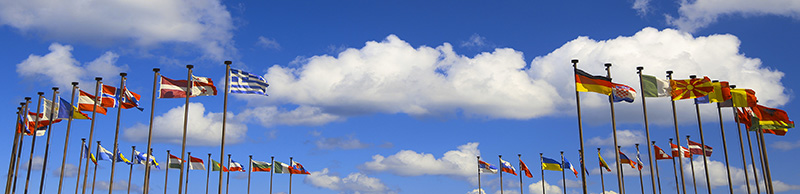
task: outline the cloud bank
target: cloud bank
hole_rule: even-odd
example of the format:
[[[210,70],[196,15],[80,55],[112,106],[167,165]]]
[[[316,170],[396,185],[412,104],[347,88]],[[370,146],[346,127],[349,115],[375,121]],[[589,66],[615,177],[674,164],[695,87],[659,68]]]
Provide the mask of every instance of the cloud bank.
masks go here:
[[[727,16],[745,16],[743,17],[753,16],[774,15],[788,17],[795,19],[800,19],[800,2],[792,0],[764,0],[760,1],[738,0],[701,0],[687,1],[680,1],[680,7],[678,11],[679,15],[676,18],[669,15],[666,16],[667,22],[671,25],[675,26],[684,31],[693,32],[710,24],[716,22],[719,18]],[[637,3],[642,0],[636,0]]]
[[[351,173],[344,177],[340,177],[330,173],[329,168],[325,168],[320,171],[313,172],[304,179],[304,183],[312,185],[319,188],[324,188],[344,193],[365,194],[385,194],[398,193],[389,189],[380,179],[368,176],[362,173]]]
[[[187,130],[187,145],[201,145],[214,146],[219,145],[221,140],[222,118],[222,113],[210,112],[206,113],[203,103],[189,103],[189,116]],[[183,130],[183,123],[185,108],[185,104],[171,109],[165,113],[154,118],[153,125],[153,141],[167,143],[180,144],[182,140]],[[247,126],[235,120],[236,115],[229,113],[226,125],[226,143],[234,144],[243,142],[246,136]],[[133,127],[125,129],[122,136],[128,141],[141,142],[146,142],[149,130],[149,124],[137,123]]]

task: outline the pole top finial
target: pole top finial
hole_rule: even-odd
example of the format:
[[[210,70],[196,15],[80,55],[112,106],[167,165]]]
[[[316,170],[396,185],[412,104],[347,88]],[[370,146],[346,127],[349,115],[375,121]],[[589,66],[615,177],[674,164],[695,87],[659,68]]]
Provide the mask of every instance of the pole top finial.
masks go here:
[[[100,77],[95,77],[96,82],[97,81],[100,81],[104,78]]]
[[[497,156],[501,158],[502,156],[503,155],[499,155]]]
[[[600,151],[602,149],[598,147],[597,150]]]
[[[85,141],[87,139],[85,138],[81,138],[82,141]]]
[[[636,142],[635,146],[639,146],[641,144],[637,143]]]
[[[230,154],[226,154],[230,157],[232,155]],[[291,158],[291,157],[290,156],[290,158]]]
[[[480,156],[477,156],[478,159],[480,159]]]
[[[673,72],[672,70],[670,70],[666,71],[666,72],[668,76],[674,73]]]
[[[605,63],[604,66],[606,67],[610,67],[613,65],[610,63]]]
[[[652,144],[655,144],[657,142],[655,141],[651,141]]]
[[[233,63],[230,61],[224,61],[224,64],[229,65]]]
[[[694,79],[698,77],[695,75],[690,75],[689,78]]]
[[[729,85],[730,88],[735,89],[736,87],[736,85]]]
[[[687,138],[691,137],[689,136],[691,135],[686,135]]]
[[[58,91],[59,88],[57,87],[53,87],[52,88],[54,91]]]
[[[20,102],[20,105],[23,106],[27,103],[24,102]]]
[[[80,83],[78,82],[73,82],[71,84],[74,86],[76,86]]]
[[[194,66],[190,64],[185,66],[189,69],[192,69]]]
[[[44,95],[44,92],[38,92],[36,93],[40,96]]]
[[[521,157],[521,154],[517,153],[519,154],[517,155]]]
[[[621,148],[621,146],[616,146],[619,148]]]
[[[635,68],[640,71],[644,69],[644,67],[643,66],[639,66]]]
[[[135,149],[137,147],[135,146],[130,146]]]
[[[128,76],[127,75],[127,73],[123,72],[122,71],[119,75],[122,77]]]
[[[25,97],[23,98],[27,101],[30,101],[31,99],[31,97]]]
[[[154,73],[155,72],[159,72],[160,70],[160,68],[153,68]]]
[[[579,60],[577,59],[572,59],[571,62],[572,63],[574,64],[579,62]]]

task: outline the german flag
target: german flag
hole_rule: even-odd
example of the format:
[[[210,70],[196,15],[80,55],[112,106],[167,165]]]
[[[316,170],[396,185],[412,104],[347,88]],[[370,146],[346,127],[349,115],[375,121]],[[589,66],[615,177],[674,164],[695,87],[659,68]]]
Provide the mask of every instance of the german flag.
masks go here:
[[[607,95],[611,95],[613,90],[613,84],[610,78],[603,76],[597,76],[591,75],[579,69],[575,69],[576,91],[581,92],[593,92]]]

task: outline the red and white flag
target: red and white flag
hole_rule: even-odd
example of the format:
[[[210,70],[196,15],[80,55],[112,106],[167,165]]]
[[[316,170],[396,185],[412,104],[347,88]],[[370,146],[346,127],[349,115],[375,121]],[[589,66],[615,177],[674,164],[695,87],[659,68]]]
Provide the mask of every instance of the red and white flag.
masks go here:
[[[679,157],[679,155],[682,151],[683,155],[683,157],[687,157],[687,158],[692,156],[692,154],[689,150],[682,146],[679,146],[674,144],[670,143],[672,151],[672,157]],[[679,147],[680,147],[680,152],[679,150],[678,146]]]
[[[95,96],[88,93],[82,90],[80,90],[80,92],[78,100],[78,109],[81,111],[93,111],[95,105],[95,101],[98,99]],[[96,111],[97,113],[106,114],[107,110],[102,106],[100,102],[97,103]]]
[[[711,156],[713,150],[712,147],[703,145],[702,144],[689,140],[688,142],[689,149],[692,154],[696,154],[701,155],[703,154],[703,146],[705,147],[705,156]]]
[[[190,157],[189,164],[189,169],[192,170],[206,170],[204,163],[202,159],[189,156]]]
[[[232,159],[229,165],[229,170],[232,171],[236,171],[245,172],[245,170],[243,169],[241,164],[233,160]]]
[[[159,98],[185,98],[187,95],[187,89],[188,84],[187,80],[175,80],[171,79],[161,76],[160,85],[160,93]],[[216,88],[210,78],[204,77],[192,76],[192,86],[190,91],[189,89],[189,97],[204,96],[213,96],[217,94]]]
[[[656,160],[668,159],[672,159],[673,158],[659,147],[653,144],[655,152]]]

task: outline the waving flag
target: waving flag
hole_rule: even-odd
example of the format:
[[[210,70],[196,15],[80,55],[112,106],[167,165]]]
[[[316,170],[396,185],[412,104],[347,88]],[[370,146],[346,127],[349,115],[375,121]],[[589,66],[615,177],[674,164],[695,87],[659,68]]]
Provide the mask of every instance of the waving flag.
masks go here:
[[[223,172],[227,172],[230,170],[224,166],[220,165],[222,164],[212,159],[212,171],[218,171],[222,170]]]
[[[612,95],[613,82],[612,84],[611,79],[604,76],[597,76],[589,74],[579,69],[575,69],[576,91],[581,92],[593,92],[608,95]]]
[[[671,91],[671,95],[674,100],[691,99],[705,96],[712,92],[714,88],[711,81],[707,76],[702,79],[696,78],[684,80],[671,80],[670,84],[672,89]]]
[[[146,162],[148,159],[152,166],[157,167],[155,168],[160,169],[160,165],[159,164],[156,160],[155,157],[149,155],[135,150],[134,152],[135,154],[134,159],[134,163],[137,164],[146,165]]]
[[[672,156],[671,156],[664,151],[659,147],[653,144],[655,152],[656,160],[668,159],[672,159]]]
[[[705,147],[705,156],[711,156],[713,150],[712,147],[703,145],[699,143],[689,140],[688,143],[689,149],[692,154],[704,155],[703,154],[703,147]]]
[[[565,158],[564,157],[564,162],[563,167],[564,169],[568,169],[570,170],[575,174],[576,178],[578,177],[578,173],[574,168],[572,164]]]
[[[515,171],[517,170],[508,162],[504,160],[500,159],[501,165],[501,171],[505,172],[510,174],[517,175]]]
[[[237,93],[254,94],[267,95],[266,90],[269,85],[263,77],[243,71],[235,69],[230,69],[230,84],[229,93]]]
[[[679,157],[679,154],[683,153],[683,157],[692,157],[692,153],[689,150],[682,146],[680,146],[670,143],[672,152],[672,157]]]
[[[643,167],[643,162],[641,160],[640,154],[638,150],[637,151],[637,155],[636,155],[638,170],[641,171]]]
[[[95,156],[95,155],[90,152],[87,144],[83,144],[82,152],[84,153],[84,157],[91,160],[96,166],[97,164],[97,160]],[[86,154],[87,153],[89,154]]]
[[[608,172],[611,172],[611,170],[609,166],[604,160],[600,154],[598,150],[598,152],[599,164],[601,168],[605,168]]]
[[[613,102],[618,102],[625,101],[631,103],[633,102],[636,96],[636,92],[632,87],[622,84],[613,83],[613,87],[612,98]]]
[[[95,110],[95,103],[97,99],[95,96],[83,91],[84,90],[80,90],[79,94],[78,103],[78,107],[79,111],[93,111],[94,108]],[[107,111],[106,108],[101,105],[100,102],[97,102],[96,111],[98,113],[102,113],[100,114],[106,115]]]
[[[206,170],[204,163],[204,162],[202,159],[190,156],[189,157],[189,170]]]
[[[98,156],[97,154],[99,160],[105,160],[112,161],[112,158],[114,158],[114,153],[113,153],[108,150],[104,148],[100,145],[98,145],[98,150],[99,148],[98,154]]]
[[[545,157],[542,157],[542,169],[545,170],[557,171],[561,171],[563,170],[560,164],[560,162],[556,161],[556,160]]]
[[[290,172],[293,174],[309,174],[311,173],[306,170],[304,168],[301,164],[295,161],[291,161],[292,164],[290,168]]]
[[[170,155],[167,164],[168,164],[168,168],[181,169],[182,167],[183,160],[180,158],[171,154],[168,155]]]
[[[478,160],[478,167],[480,172],[482,173],[486,173],[495,174],[498,172],[497,167],[494,166],[488,163],[481,160]]]
[[[60,101],[58,110],[58,114],[57,118],[66,119],[68,119],[71,115],[73,119],[91,119],[88,115],[79,111],[78,112],[78,108],[73,106],[68,102],[65,99],[61,98]]]
[[[642,74],[642,97],[666,97],[670,96],[670,90],[671,92],[670,84],[668,80],[660,79],[650,75],[646,75]]]
[[[107,107],[116,107],[121,105],[123,109],[136,108],[143,112],[143,108],[139,107],[139,101],[141,97],[139,94],[129,91],[126,86],[121,92],[118,88],[112,86],[104,85],[103,88],[101,98],[102,102],[102,106]],[[116,100],[119,99],[119,102]]]
[[[185,98],[188,85],[187,80],[174,80],[161,76],[160,85],[160,93],[159,98]],[[216,88],[213,84],[212,79],[204,77],[192,76],[192,85],[189,97],[204,96],[213,96],[217,94]]]
[[[287,174],[291,173],[290,169],[290,165],[276,161],[275,160],[273,166],[275,166],[274,171],[273,173],[280,174]]]
[[[635,168],[636,162],[632,160],[629,159],[625,154],[620,151],[619,153],[620,155],[620,161],[621,163],[625,163],[630,164],[632,168]]]
[[[527,178],[532,178],[533,176],[526,164],[520,159],[519,163],[520,167],[520,171],[523,172],[524,172],[525,176],[529,177]]]
[[[229,171],[235,171],[246,172],[243,169],[241,164],[231,159],[231,162],[229,164]]]
[[[252,163],[251,171],[254,172],[267,172],[271,171],[271,165],[269,162],[257,161],[253,160]]]

